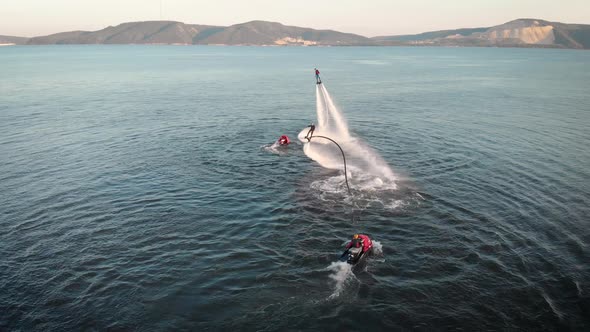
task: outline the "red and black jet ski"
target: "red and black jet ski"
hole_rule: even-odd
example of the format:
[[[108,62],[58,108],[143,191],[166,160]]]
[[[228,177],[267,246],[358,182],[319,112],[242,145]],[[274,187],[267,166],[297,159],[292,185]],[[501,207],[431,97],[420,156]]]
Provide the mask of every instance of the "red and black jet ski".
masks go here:
[[[355,265],[365,260],[367,256],[371,254],[373,250],[373,243],[369,238],[369,243],[368,247],[364,251],[362,246],[360,247],[353,247],[346,249],[340,258],[340,261],[345,262],[352,265]]]

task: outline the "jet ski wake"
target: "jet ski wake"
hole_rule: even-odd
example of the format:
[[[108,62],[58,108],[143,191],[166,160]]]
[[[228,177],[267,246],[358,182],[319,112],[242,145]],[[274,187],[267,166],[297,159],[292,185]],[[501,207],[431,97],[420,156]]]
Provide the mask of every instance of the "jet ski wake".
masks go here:
[[[329,276],[334,283],[334,288],[332,294],[327,298],[330,300],[340,297],[346,289],[352,287],[352,283],[356,281],[358,284],[359,280],[355,275],[353,271],[363,271],[367,269],[368,260],[372,260],[376,257],[382,259],[382,245],[377,241],[370,239],[367,235],[357,234],[358,238],[364,239],[357,248],[354,236],[351,242],[346,246],[345,250],[338,261],[332,262],[326,269],[332,272]]]

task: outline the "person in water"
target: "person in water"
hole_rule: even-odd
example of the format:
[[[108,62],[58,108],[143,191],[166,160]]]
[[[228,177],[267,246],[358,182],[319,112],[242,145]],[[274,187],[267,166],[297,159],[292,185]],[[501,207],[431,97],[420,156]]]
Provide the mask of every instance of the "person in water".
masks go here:
[[[283,135],[279,138],[279,140],[278,141],[280,145],[288,145],[290,142],[289,138],[287,137],[289,136]]]
[[[362,234],[354,234],[351,241],[349,243],[346,247],[346,249],[353,247],[357,248],[362,247],[362,251],[364,252],[368,250],[371,246],[371,242],[370,238],[366,235]]]
[[[310,141],[315,130],[315,126],[314,124],[310,124],[309,126],[310,128],[308,132],[305,137],[308,141],[308,142]]]
[[[320,73],[318,69],[317,68],[313,68],[315,69],[316,82],[317,84],[321,84]]]

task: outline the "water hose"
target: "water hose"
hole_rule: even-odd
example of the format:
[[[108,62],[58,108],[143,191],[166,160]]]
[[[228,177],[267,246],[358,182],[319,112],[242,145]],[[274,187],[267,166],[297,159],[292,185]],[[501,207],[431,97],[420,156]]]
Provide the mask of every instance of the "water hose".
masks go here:
[[[345,180],[349,195],[352,197],[352,195],[349,184],[347,174],[347,165],[345,155],[343,150],[339,144],[334,140],[330,138],[325,136],[319,135],[314,136],[313,134],[313,130],[310,130],[310,134],[309,132],[308,135],[311,134],[308,138],[308,136],[304,137],[310,142],[312,138],[323,138],[328,140],[332,142],[339,148],[343,158],[344,170]]]

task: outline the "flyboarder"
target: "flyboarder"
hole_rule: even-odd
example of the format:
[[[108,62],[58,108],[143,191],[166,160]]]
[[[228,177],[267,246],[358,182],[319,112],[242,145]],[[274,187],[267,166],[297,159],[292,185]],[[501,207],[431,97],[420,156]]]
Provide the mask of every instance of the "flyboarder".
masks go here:
[[[310,124],[308,127],[310,128],[308,132],[304,138],[308,140],[308,142],[310,141],[315,130],[315,126],[314,124]]]
[[[320,72],[317,68],[313,68],[315,69],[316,83],[316,84],[320,84],[322,83],[319,74],[320,76]]]

